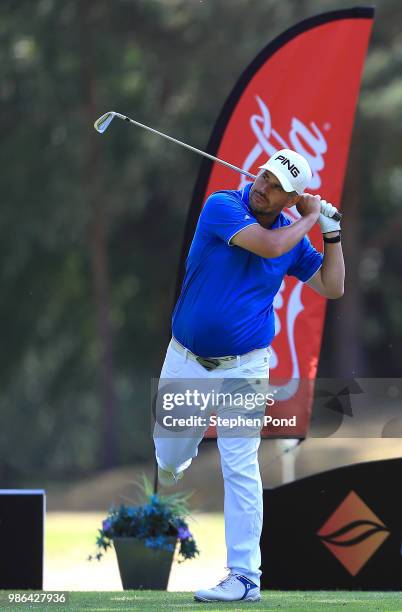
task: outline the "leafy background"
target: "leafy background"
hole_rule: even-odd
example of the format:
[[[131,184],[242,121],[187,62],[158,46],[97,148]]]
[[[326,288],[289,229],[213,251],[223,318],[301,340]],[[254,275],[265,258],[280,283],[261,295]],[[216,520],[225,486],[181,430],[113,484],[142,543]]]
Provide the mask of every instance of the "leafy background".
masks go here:
[[[0,340],[0,415],[0,478],[4,487],[55,479],[66,481],[107,468],[148,461],[152,454],[148,411],[150,378],[158,375],[167,339],[183,230],[200,158],[145,132],[116,125],[104,140],[92,129],[93,120],[111,107],[203,149],[217,116],[237,77],[263,46],[291,24],[316,13],[349,6],[349,2],[324,0],[252,0],[64,0],[2,0],[0,7],[0,103],[1,107],[0,190],[2,201],[0,220]],[[402,358],[401,256],[402,190],[402,4],[396,0],[384,0],[379,4],[361,91],[344,194],[344,242],[348,271],[345,298],[329,305],[320,370],[323,376],[400,377]]]

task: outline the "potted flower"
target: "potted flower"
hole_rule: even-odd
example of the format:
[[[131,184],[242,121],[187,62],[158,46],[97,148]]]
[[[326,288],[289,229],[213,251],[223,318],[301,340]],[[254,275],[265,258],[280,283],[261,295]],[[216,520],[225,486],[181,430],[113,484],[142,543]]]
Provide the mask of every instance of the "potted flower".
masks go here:
[[[88,558],[100,560],[104,553],[113,543],[116,553],[123,589],[166,589],[174,553],[179,542],[179,562],[196,557],[199,552],[186,520],[189,515],[188,500],[189,494],[179,493],[167,495],[161,495],[153,493],[152,485],[144,475],[141,487],[143,500],[140,505],[124,504],[112,507],[103,521],[96,542],[97,552]]]

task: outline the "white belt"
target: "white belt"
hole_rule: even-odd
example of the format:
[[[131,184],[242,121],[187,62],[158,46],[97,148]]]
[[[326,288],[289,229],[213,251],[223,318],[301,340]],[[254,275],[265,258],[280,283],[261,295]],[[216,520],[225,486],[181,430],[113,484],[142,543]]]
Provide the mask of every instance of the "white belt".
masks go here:
[[[182,345],[174,338],[172,338],[171,342],[174,349],[183,354],[188,358],[198,362],[201,365],[208,370],[212,370],[217,368],[226,369],[231,369],[248,362],[260,351],[264,351],[267,349],[257,349],[241,355],[214,357],[210,357],[206,358],[196,355]]]

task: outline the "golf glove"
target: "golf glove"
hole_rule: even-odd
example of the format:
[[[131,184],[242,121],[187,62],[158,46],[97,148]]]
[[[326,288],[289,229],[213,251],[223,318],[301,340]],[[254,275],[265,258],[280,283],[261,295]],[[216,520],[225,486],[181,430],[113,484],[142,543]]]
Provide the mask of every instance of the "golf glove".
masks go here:
[[[332,205],[324,200],[321,200],[321,212],[318,219],[322,233],[324,234],[329,232],[338,231],[341,229],[340,222],[333,219],[330,216],[337,212],[337,208]]]

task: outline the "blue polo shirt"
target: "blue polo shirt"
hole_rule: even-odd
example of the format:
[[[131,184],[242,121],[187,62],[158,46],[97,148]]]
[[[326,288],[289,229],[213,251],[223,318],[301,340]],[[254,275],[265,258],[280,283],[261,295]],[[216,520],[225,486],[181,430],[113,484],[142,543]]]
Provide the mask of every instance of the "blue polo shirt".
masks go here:
[[[248,203],[251,182],[241,190],[227,190],[215,192],[208,198],[200,215],[186,263],[186,271],[180,296],[173,312],[172,329],[174,337],[184,346],[196,354],[205,357],[212,357],[243,354],[255,349],[269,346],[275,336],[273,301],[285,275],[292,275],[305,282],[321,267],[323,255],[315,250],[306,236],[293,249],[277,258],[264,258],[230,243],[232,237],[247,226],[258,223]],[[281,212],[270,229],[287,226],[292,222]]]

